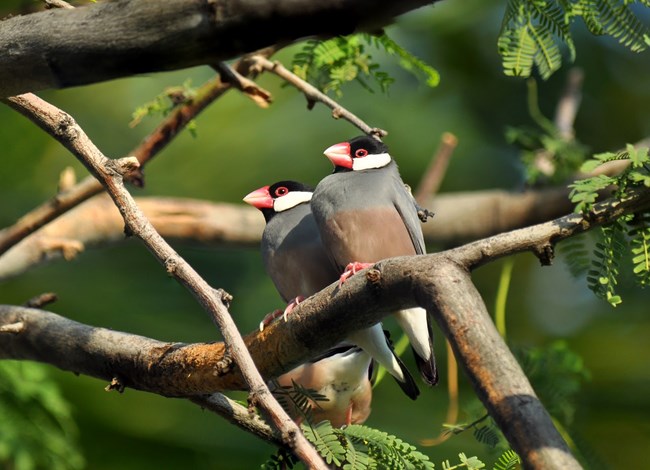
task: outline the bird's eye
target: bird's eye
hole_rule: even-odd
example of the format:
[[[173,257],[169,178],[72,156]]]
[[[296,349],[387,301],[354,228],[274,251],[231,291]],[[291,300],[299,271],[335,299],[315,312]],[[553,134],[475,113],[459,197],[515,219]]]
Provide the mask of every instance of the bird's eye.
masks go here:
[[[355,152],[355,157],[358,158],[362,158],[368,155],[368,151],[365,149],[357,149]]]
[[[275,191],[275,195],[276,197],[280,197],[286,195],[289,191],[287,187],[281,186],[282,187],[278,187]]]

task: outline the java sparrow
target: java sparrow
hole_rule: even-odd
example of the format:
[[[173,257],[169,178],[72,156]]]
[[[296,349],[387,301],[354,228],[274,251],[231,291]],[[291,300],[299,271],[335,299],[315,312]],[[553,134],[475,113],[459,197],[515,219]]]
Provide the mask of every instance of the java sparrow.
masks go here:
[[[309,202],[312,196],[312,189],[304,184],[293,181],[281,181],[269,186],[265,186],[245,196],[244,201],[259,209],[265,217],[266,223],[261,242],[261,251],[265,270],[272,280],[282,298],[289,303],[289,310],[297,299],[308,297],[328,286],[339,278],[339,273],[330,260],[321,242],[318,228],[311,213]],[[371,327],[353,332],[345,340],[360,347],[384,367],[395,379],[406,395],[414,400],[419,394],[419,390],[411,374],[401,360],[395,355],[381,326],[379,322]]]
[[[397,165],[389,153],[385,144],[371,137],[365,135],[328,147],[324,153],[335,167],[333,173],[322,179],[315,188],[311,202],[311,209],[320,233],[323,245],[341,276],[341,283],[356,271],[383,259],[397,256],[421,254],[425,253],[425,246],[415,202],[400,176]],[[426,310],[416,307],[393,312],[397,322],[409,338],[423,381],[429,385],[435,385],[439,380],[435,360],[431,325]]]
[[[342,343],[335,347],[282,375],[277,380],[278,384],[284,387],[292,387],[294,382],[312,390],[328,399],[310,403],[313,424],[325,420],[329,420],[333,426],[338,427],[345,425],[364,423],[371,413],[372,387],[372,358],[362,349],[354,345]],[[294,409],[289,412],[295,420],[300,422],[301,415]]]

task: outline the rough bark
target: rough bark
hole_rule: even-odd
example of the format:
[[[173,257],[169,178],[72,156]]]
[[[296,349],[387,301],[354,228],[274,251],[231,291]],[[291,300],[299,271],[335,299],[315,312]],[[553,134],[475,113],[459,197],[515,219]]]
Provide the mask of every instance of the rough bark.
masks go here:
[[[178,69],[231,59],[267,46],[289,43],[308,36],[329,37],[349,33],[361,29],[371,31],[387,25],[395,16],[433,2],[420,0],[398,2],[359,0],[266,0],[118,0],[88,5],[74,9],[54,9],[23,16],[14,17],[0,22],[0,94],[4,97],[49,88],[64,88],[144,73]]]

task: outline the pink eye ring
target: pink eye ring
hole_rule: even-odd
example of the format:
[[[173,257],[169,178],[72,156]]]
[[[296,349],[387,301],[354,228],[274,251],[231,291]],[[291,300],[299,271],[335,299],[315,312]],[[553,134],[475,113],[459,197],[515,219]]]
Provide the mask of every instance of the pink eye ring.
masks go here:
[[[368,155],[368,151],[365,149],[357,149],[355,152],[355,157],[358,158],[362,158]]]
[[[277,188],[274,193],[276,197],[280,197],[285,195],[288,194],[289,191],[287,187],[282,186],[278,188]]]

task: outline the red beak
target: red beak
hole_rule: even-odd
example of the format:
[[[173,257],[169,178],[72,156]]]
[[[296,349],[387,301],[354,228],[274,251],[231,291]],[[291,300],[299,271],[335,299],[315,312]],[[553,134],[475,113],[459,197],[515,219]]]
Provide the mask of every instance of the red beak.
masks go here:
[[[268,208],[273,208],[273,200],[269,192],[269,186],[265,186],[250,193],[243,198],[243,201],[259,209]]]
[[[351,169],[353,165],[353,160],[350,154],[350,146],[348,142],[336,144],[328,148],[324,152],[325,156],[331,161],[333,165],[346,168]]]

